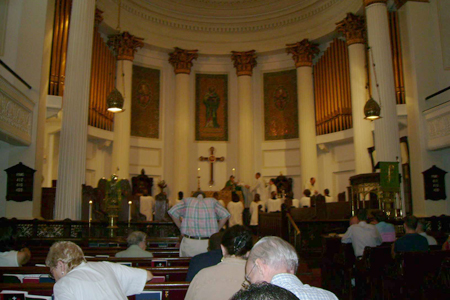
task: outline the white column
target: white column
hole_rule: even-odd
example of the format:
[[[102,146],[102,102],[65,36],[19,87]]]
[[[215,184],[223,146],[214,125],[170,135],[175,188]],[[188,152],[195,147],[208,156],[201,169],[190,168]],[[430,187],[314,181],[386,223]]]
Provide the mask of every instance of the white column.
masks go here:
[[[130,137],[131,119],[132,69],[133,64],[132,61],[126,60],[119,60],[117,63],[116,75],[117,73],[116,86],[124,98],[123,112],[114,114],[114,125],[113,148],[112,155],[111,174],[116,174],[121,179],[129,179]]]
[[[182,191],[186,196],[190,195],[189,182],[188,174],[197,174],[195,173],[189,173],[189,167],[190,149],[189,145],[191,128],[192,128],[189,112],[190,98],[190,78],[189,74],[179,73],[176,77],[175,106],[174,151],[174,166],[176,169],[174,173],[174,195],[180,191]]]
[[[62,219],[69,218],[75,220],[81,218],[81,207],[82,185],[85,181],[86,148],[90,81],[93,34],[95,6],[95,0],[87,0],[83,1],[73,1],[72,7],[66,73],[65,90],[63,100],[63,116],[61,132],[56,202],[55,219]]]
[[[308,181],[311,177],[318,178],[318,168],[316,138],[315,105],[314,94],[314,86],[312,68],[312,61],[314,57],[319,51],[316,44],[312,44],[306,38],[299,43],[287,45],[287,52],[292,54],[297,68],[297,83],[298,105],[299,129],[300,153],[300,167],[303,184]],[[320,180],[316,188],[320,189]],[[306,187],[302,186],[302,190]]]
[[[349,13],[345,19],[337,24],[337,30],[345,34],[348,46],[352,107],[353,138],[355,155],[355,174],[372,173],[372,163],[367,149],[373,146],[372,127],[371,122],[364,119],[364,106],[367,100],[366,77],[366,58],[364,33],[365,29],[365,23],[363,18]]]
[[[252,97],[252,76],[238,76],[238,90],[239,112],[239,141],[238,146],[239,150],[238,159],[239,164],[238,173],[238,178],[247,184],[251,185],[253,181],[255,171],[254,170],[254,146],[253,120]]]
[[[317,148],[316,143],[315,107],[312,66],[302,66],[297,68],[297,80],[299,116],[299,130],[300,152],[300,161],[301,173],[303,184],[312,177],[317,178],[318,174]]]
[[[255,50],[243,52],[232,51],[232,57],[238,78],[238,91],[239,113],[239,128],[238,159],[239,165],[237,170],[238,172],[238,179],[246,184],[251,185],[253,181],[255,171],[254,168],[254,145],[252,91],[252,71],[256,64],[256,57]]]
[[[366,1],[366,12],[368,36],[368,42],[371,49],[369,52],[369,64],[372,66],[371,71],[371,78],[372,96],[379,104],[381,101],[381,119],[375,121],[374,125],[375,131],[375,141],[376,157],[377,161],[396,161],[398,156],[400,160],[400,150],[398,126],[393,68],[392,57],[390,43],[389,28],[386,3],[380,3],[380,1]],[[375,65],[377,80],[374,79],[373,62]],[[376,87],[376,81],[378,82],[379,88]]]
[[[193,137],[191,134],[192,123],[190,117],[190,74],[192,66],[192,61],[198,57],[198,50],[186,50],[175,47],[175,51],[170,54],[169,62],[173,65],[176,79],[175,104],[174,148],[174,193],[181,191],[186,195],[190,195],[189,182],[189,176],[198,173],[195,171],[189,173],[189,161],[190,157],[189,144]]]
[[[114,126],[113,147],[111,169],[111,173],[116,175],[121,179],[129,179],[130,140],[132,88],[132,76],[134,55],[138,48],[143,47],[143,39],[136,37],[126,31],[110,37],[108,43],[114,50],[117,56],[116,81],[116,87],[123,97],[124,101],[123,111],[114,115]]]

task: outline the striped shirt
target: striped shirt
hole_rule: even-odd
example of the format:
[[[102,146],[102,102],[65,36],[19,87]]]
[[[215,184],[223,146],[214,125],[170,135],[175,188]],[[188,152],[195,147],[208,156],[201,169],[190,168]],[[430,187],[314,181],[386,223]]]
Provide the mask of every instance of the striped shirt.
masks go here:
[[[204,200],[202,195],[200,195],[196,198],[186,198],[171,208],[168,213],[171,217],[178,218],[183,218],[182,221],[180,230],[182,234],[194,237],[209,237],[213,234],[219,231],[218,224],[218,220],[230,217],[229,212],[223,207],[219,203],[215,198],[205,198]]]
[[[271,284],[273,284],[283,288],[291,292],[296,295],[299,299],[306,300],[336,300],[338,299],[333,293],[323,289],[313,287],[307,284],[303,284],[295,275],[288,273],[281,273],[274,276],[271,281]]]

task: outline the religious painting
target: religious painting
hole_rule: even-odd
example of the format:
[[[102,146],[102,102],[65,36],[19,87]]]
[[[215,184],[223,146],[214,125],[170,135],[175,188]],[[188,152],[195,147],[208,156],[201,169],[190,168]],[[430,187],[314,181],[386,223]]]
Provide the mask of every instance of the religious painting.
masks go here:
[[[211,74],[196,74],[196,141],[228,141],[228,75],[224,74],[219,75]]]
[[[160,108],[160,70],[133,65],[132,93],[131,112],[131,136],[145,137],[150,138],[159,138]]]
[[[265,73],[263,77],[264,83],[264,114],[265,136],[265,140],[271,140],[294,139],[299,137],[297,89],[297,80],[296,69],[292,70],[276,72]]]

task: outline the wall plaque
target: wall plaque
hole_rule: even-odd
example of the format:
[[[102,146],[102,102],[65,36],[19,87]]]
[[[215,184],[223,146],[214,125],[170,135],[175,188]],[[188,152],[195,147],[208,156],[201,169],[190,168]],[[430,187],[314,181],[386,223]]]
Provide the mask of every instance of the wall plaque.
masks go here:
[[[5,170],[4,170],[7,174],[7,188],[6,201],[15,201],[20,202],[33,200],[33,189],[34,173],[37,171],[25,165],[20,162],[20,163]]]
[[[423,172],[424,179],[425,193],[425,200],[431,200],[435,201],[440,200],[446,200],[445,181],[445,176],[447,172],[433,165],[431,168]]]

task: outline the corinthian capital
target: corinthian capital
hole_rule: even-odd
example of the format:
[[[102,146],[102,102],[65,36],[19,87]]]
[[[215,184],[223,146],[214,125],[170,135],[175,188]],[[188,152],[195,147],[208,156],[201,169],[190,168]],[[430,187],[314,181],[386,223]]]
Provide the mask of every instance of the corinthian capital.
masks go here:
[[[134,61],[134,55],[138,48],[144,47],[143,38],[139,38],[132,35],[125,31],[125,32],[110,36],[108,42],[108,46],[112,47],[116,54],[118,60],[127,60]]]
[[[363,17],[355,15],[349,12],[346,17],[340,22],[336,23],[338,32],[342,32],[345,36],[348,45],[359,43],[365,44],[365,22]]]
[[[176,47],[174,52],[173,52],[169,54],[170,56],[169,61],[174,67],[175,74],[190,74],[192,65],[192,60],[197,59],[198,57],[198,50],[186,50]]]
[[[253,68],[257,65],[255,50],[251,50],[251,51],[242,52],[232,51],[232,55],[231,58],[234,62],[234,66],[236,69],[237,76],[252,76],[252,72]]]
[[[311,43],[309,40],[305,39],[300,42],[293,44],[287,44],[286,52],[293,55],[293,59],[297,68],[304,66],[312,66],[312,61],[315,55],[319,53],[318,45]]]

